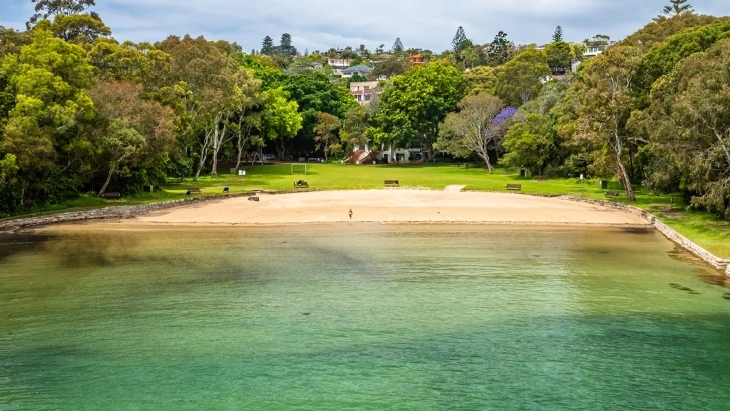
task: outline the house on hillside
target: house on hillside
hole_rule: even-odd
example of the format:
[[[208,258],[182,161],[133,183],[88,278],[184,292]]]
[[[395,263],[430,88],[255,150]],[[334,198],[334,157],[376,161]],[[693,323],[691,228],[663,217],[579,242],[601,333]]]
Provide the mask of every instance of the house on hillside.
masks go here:
[[[429,59],[425,56],[421,54],[416,54],[409,57],[408,58],[409,61],[412,66],[416,66],[425,65],[429,63]]]
[[[350,83],[350,91],[353,96],[358,103],[362,105],[366,105],[370,103],[375,96],[379,96],[382,92],[382,90],[379,86],[379,81],[370,81],[368,82],[354,82]]]
[[[373,69],[370,67],[363,65],[356,65],[358,66],[349,67],[341,71],[341,76],[344,78],[350,78],[357,74],[364,77],[372,73]]]
[[[586,51],[583,55],[584,62],[585,61],[589,60],[601,54],[606,50],[617,43],[613,41],[608,44],[604,45],[586,45]],[[578,66],[582,65],[582,61],[575,59],[572,63],[572,72],[577,73]]]
[[[336,75],[340,76],[342,70],[349,67],[352,63],[353,59],[335,58],[328,58],[328,64],[333,70]]]

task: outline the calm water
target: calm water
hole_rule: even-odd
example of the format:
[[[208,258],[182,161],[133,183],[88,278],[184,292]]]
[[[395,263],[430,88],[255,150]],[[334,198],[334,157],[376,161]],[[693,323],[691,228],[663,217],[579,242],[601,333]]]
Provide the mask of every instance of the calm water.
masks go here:
[[[718,273],[698,264],[657,233],[616,229],[353,225],[349,226],[252,229],[202,228],[122,231],[76,230],[0,236],[0,410],[663,410],[730,410],[730,295]]]

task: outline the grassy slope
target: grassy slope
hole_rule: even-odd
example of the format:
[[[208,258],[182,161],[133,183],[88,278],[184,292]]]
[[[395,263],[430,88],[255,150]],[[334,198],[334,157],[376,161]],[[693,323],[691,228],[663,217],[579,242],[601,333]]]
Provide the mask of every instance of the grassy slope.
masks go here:
[[[291,175],[290,164],[249,167],[242,188],[240,176],[221,174],[216,178],[202,177],[196,182],[189,180],[178,186],[169,186],[152,194],[145,194],[119,200],[105,200],[90,196],[84,196],[63,205],[66,211],[82,210],[112,205],[131,205],[183,198],[188,187],[200,187],[205,195],[221,194],[224,186],[228,186],[233,193],[258,189],[282,191],[294,189],[293,184],[295,180],[302,179],[308,182],[310,189],[331,190],[360,189],[374,189],[383,187],[383,180],[398,179],[402,187],[441,189],[449,185],[465,185],[467,190],[504,191],[507,183],[522,184],[523,193],[545,195],[570,195],[595,199],[605,199],[604,191],[599,189],[597,181],[587,181],[582,185],[578,179],[561,179],[539,182],[500,170],[490,175],[482,169],[451,165],[425,166],[361,166],[330,164],[309,164],[307,176]],[[669,196],[656,196],[644,190],[633,205],[655,212],[664,222],[716,255],[730,259],[730,223],[720,221],[705,213],[665,214],[658,210],[667,210],[670,203]],[[611,182],[608,189],[621,190],[617,182]],[[675,203],[675,210],[683,206]],[[617,201],[626,201],[623,197]]]

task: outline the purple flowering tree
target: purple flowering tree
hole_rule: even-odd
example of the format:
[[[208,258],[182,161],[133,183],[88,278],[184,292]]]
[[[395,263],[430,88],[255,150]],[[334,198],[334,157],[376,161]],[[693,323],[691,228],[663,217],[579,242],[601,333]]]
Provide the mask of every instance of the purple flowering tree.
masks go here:
[[[475,153],[481,158],[490,172],[494,171],[490,158],[490,152],[498,153],[505,135],[517,110],[512,107],[505,107],[499,98],[488,94],[478,94],[480,95],[469,96],[459,103],[460,112],[449,114],[441,127],[439,139],[436,144],[438,148],[457,157],[466,158]]]

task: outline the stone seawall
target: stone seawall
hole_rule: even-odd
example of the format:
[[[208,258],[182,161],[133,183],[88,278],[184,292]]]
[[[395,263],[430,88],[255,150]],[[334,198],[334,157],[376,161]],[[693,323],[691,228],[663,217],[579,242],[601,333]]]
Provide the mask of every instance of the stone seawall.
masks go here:
[[[691,241],[662,222],[656,217],[646,211],[626,204],[599,200],[593,200],[571,197],[562,197],[568,200],[593,204],[610,208],[617,209],[643,217],[661,233],[670,240],[674,242],[717,269],[725,271],[726,275],[730,277],[730,260],[723,259],[718,257]]]
[[[110,219],[126,219],[145,214],[170,208],[204,202],[229,198],[251,196],[251,193],[239,193],[235,194],[198,197],[191,197],[178,200],[174,200],[144,205],[122,206],[113,206],[104,208],[85,211],[71,212],[52,215],[26,218],[4,222],[0,223],[0,232],[16,230],[22,228],[60,223],[75,222],[87,220]]]

